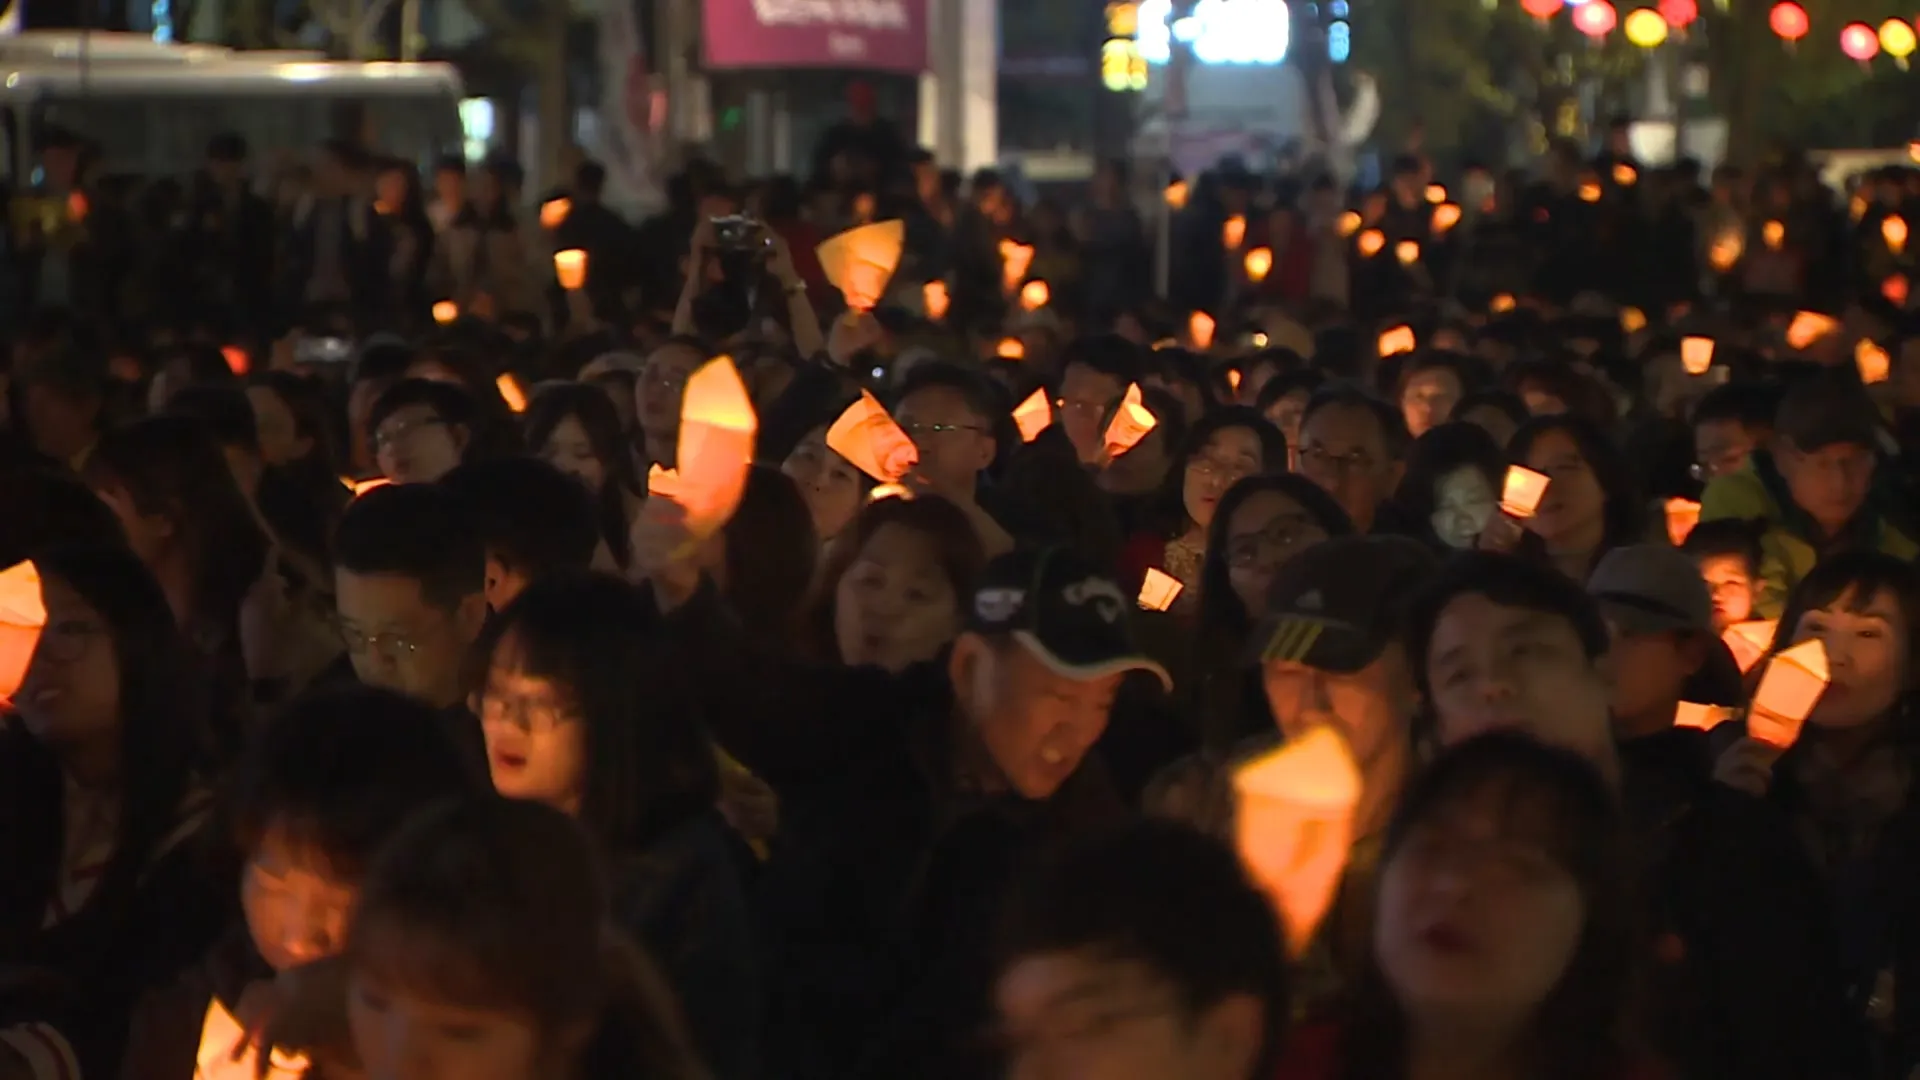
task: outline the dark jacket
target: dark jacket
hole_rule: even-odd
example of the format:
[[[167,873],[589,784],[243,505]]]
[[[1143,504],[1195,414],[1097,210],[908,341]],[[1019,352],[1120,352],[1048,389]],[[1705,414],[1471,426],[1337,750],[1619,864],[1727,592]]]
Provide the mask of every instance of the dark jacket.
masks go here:
[[[273,971],[258,954],[243,922],[236,925],[198,962],[170,984],[151,990],[142,998],[132,1016],[125,1060],[119,1074],[122,1080],[194,1080],[201,1033],[209,1005],[217,999],[230,1013],[237,1013],[242,994],[250,983],[273,978]]]

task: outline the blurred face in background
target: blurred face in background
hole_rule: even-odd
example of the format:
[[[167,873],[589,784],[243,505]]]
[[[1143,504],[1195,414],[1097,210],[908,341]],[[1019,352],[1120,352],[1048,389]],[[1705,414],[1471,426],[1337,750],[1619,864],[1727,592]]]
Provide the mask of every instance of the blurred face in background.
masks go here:
[[[671,441],[679,431],[681,409],[687,381],[705,359],[699,351],[686,344],[668,343],[655,349],[647,358],[636,385],[636,412],[639,425],[650,440]]]
[[[1787,438],[1775,439],[1777,464],[1795,503],[1827,532],[1838,532],[1859,513],[1871,490],[1876,467],[1875,453],[1871,448],[1851,443],[1837,443],[1812,451],[1802,451]]]
[[[1104,452],[1104,427],[1110,412],[1121,400],[1128,388],[1116,377],[1099,371],[1085,364],[1068,364],[1065,371],[1057,404],[1060,420],[1082,463],[1091,464],[1099,461]]]
[[[409,405],[396,410],[384,417],[372,436],[381,473],[394,483],[433,483],[460,464],[469,436],[465,426],[448,423],[426,405]]]
[[[268,386],[251,386],[246,391],[255,419],[263,459],[269,466],[278,466],[305,459],[313,450],[313,438],[300,434],[297,416],[279,394]]]
[[[1436,367],[1423,370],[1410,378],[1401,395],[1401,406],[1411,436],[1417,438],[1431,428],[1448,421],[1463,394],[1463,388],[1458,375],[1449,368]]]
[[[867,486],[862,473],[825,444],[826,427],[816,429],[800,441],[782,464],[781,471],[795,482],[808,506],[817,536],[824,545],[837,537],[856,516],[864,502]]]
[[[577,479],[591,492],[598,494],[603,488],[606,481],[606,466],[596,454],[584,427],[575,416],[566,416],[555,425],[544,445],[539,448],[539,456],[563,472]]]
[[[1474,547],[1478,537],[1498,507],[1498,495],[1483,473],[1477,468],[1466,466],[1454,470],[1441,477],[1436,484],[1434,508],[1431,524],[1437,537],[1452,550],[1466,550]]]
[[[919,455],[918,471],[932,481],[937,490],[971,495],[980,473],[992,464],[996,446],[990,421],[972,408],[965,394],[951,387],[926,386],[902,398],[894,411],[895,420],[914,442]]]
[[[1278,491],[1261,491],[1244,498],[1226,521],[1217,524],[1228,531],[1223,547],[1233,590],[1254,621],[1266,615],[1269,589],[1274,572],[1290,557],[1328,538],[1326,531],[1297,501]]]
[[[1320,485],[1345,509],[1358,532],[1367,533],[1371,528],[1379,506],[1396,485],[1402,470],[1401,463],[1389,456],[1378,417],[1369,409],[1358,405],[1330,404],[1321,406],[1304,420],[1301,431],[1300,472]]]
[[[1202,448],[1186,462],[1183,486],[1183,504],[1193,525],[1203,532],[1212,526],[1218,503],[1227,490],[1240,480],[1263,471],[1263,447],[1256,432],[1242,427],[1225,427],[1215,432]]]

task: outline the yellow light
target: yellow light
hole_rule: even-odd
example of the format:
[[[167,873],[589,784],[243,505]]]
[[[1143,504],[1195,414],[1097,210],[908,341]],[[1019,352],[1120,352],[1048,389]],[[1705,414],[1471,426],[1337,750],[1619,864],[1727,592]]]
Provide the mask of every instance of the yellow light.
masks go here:
[[[1187,182],[1183,180],[1173,180],[1166,188],[1164,194],[1166,205],[1176,211],[1184,209],[1187,204],[1190,194],[1190,188]]]
[[[1448,192],[1444,185],[1436,183],[1428,185],[1425,192],[1427,201],[1431,204],[1437,205],[1448,201]]]
[[[1270,248],[1260,247],[1248,251],[1243,261],[1246,275],[1249,281],[1256,284],[1263,282],[1273,267],[1273,254]]]
[[[1878,35],[1882,49],[1897,60],[1903,61],[1915,51],[1917,42],[1914,27],[1904,19],[1890,18],[1881,25]]]
[[[1339,233],[1342,237],[1351,237],[1360,230],[1363,223],[1361,215],[1357,212],[1349,210],[1340,215],[1337,221],[1337,226]]]
[[[1744,245],[1738,234],[1734,232],[1727,232],[1713,241],[1708,253],[1710,265],[1718,272],[1723,273],[1730,271],[1743,255]]]
[[[1431,219],[1431,227],[1436,234],[1444,234],[1460,222],[1462,215],[1462,210],[1457,204],[1449,203],[1443,203],[1434,208]]]
[[[1398,243],[1395,249],[1396,258],[1402,265],[1411,266],[1420,259],[1420,244],[1411,240],[1406,240]]]
[[[1635,334],[1646,328],[1648,321],[1647,317],[1641,309],[1629,306],[1621,309],[1620,314],[1620,319],[1623,332],[1630,334]]]
[[[1518,303],[1512,294],[1501,293],[1494,296],[1491,300],[1489,306],[1490,312],[1494,314],[1502,314],[1514,311]]]
[[[1357,249],[1362,256],[1370,258],[1380,253],[1385,244],[1384,234],[1378,229],[1369,229],[1359,235],[1357,242]]]
[[[1116,36],[1103,43],[1101,60],[1102,82],[1108,90],[1116,92],[1127,92],[1135,89],[1135,69],[1144,65],[1137,42],[1130,38]]]
[[[1775,220],[1769,220],[1764,224],[1762,232],[1763,240],[1768,249],[1776,251],[1780,250],[1784,244],[1785,230],[1783,222]]]
[[[1904,218],[1893,214],[1884,220],[1882,226],[1882,235],[1890,251],[1895,254],[1902,254],[1909,234],[1908,226]]]
[[[1603,193],[1600,184],[1595,181],[1589,180],[1581,183],[1578,190],[1579,197],[1583,202],[1596,203],[1601,199]]]
[[[1633,187],[1637,182],[1637,172],[1632,165],[1622,163],[1614,166],[1612,176],[1617,186],[1623,187]]]
[[[1138,2],[1115,2],[1107,5],[1105,9],[1108,31],[1112,37],[1131,38],[1138,36]]]
[[[1247,228],[1246,218],[1242,215],[1233,215],[1227,219],[1223,226],[1222,237],[1223,246],[1229,251],[1236,251],[1240,249],[1245,239]]]
[[[1641,48],[1651,49],[1665,42],[1669,34],[1668,22],[1658,11],[1648,8],[1639,8],[1628,14],[1624,22],[1625,35],[1630,43]]]

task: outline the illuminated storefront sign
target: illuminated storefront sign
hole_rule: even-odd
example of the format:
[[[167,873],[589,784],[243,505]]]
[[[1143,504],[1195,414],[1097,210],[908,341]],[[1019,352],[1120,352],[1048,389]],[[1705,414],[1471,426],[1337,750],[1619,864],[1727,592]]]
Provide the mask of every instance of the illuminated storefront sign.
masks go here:
[[[1204,64],[1233,65],[1278,65],[1285,60],[1290,42],[1291,26],[1287,0],[1198,0],[1189,15],[1172,20],[1172,0],[1142,0],[1138,8],[1138,43],[1141,56],[1151,65],[1164,65],[1170,60],[1172,43],[1176,40],[1190,47],[1196,60]]]

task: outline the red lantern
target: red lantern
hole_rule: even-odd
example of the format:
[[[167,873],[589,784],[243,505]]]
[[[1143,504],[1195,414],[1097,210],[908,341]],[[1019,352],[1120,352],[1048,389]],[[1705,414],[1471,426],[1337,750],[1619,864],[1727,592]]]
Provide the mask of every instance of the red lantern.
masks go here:
[[[1616,27],[1617,15],[1614,7],[1606,0],[1590,0],[1573,11],[1572,20],[1575,26],[1581,33],[1594,38],[1604,37]]]
[[[1661,0],[1657,8],[1670,27],[1682,30],[1698,18],[1698,6],[1696,0]]]
[[[1525,12],[1537,19],[1544,20],[1551,18],[1561,7],[1563,0],[1522,0],[1522,7]]]
[[[1796,42],[1806,36],[1810,29],[1810,21],[1807,12],[1801,5],[1790,0],[1786,0],[1772,7],[1770,15],[1770,27],[1776,35],[1789,42]]]
[[[1878,35],[1874,28],[1863,22],[1848,23],[1842,30],[1840,36],[1841,47],[1844,54],[1857,61],[1866,62],[1874,58],[1880,50]]]

